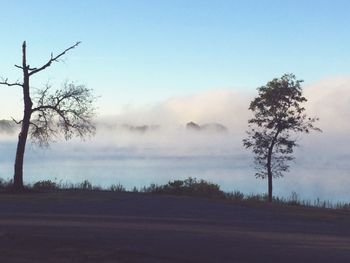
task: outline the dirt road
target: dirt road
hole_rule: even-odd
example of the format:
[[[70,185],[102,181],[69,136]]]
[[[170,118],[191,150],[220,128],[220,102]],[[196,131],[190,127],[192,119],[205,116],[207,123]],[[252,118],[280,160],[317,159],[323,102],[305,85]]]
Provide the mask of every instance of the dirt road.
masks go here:
[[[96,192],[59,192],[55,193],[25,194],[18,196],[0,194],[0,262],[328,262],[350,262],[350,212],[275,206],[243,204],[194,198]]]

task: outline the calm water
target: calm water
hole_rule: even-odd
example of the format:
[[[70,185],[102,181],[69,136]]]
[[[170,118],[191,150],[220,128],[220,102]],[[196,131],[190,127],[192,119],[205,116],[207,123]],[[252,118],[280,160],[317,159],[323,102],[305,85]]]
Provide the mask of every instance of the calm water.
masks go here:
[[[137,144],[142,146],[140,147],[130,144],[121,145],[117,142],[100,144],[95,141],[84,143],[75,142],[54,144],[51,149],[40,149],[29,144],[26,152],[25,169],[25,182],[30,183],[40,180],[48,179],[56,181],[76,183],[87,179],[95,185],[105,187],[112,184],[120,183],[130,190],[133,186],[140,187],[154,183],[161,184],[174,179],[183,179],[190,176],[211,181],[220,184],[223,190],[232,191],[237,189],[245,193],[265,193],[267,181],[254,178],[254,169],[250,152],[232,147],[232,143],[237,146],[237,142],[218,139],[210,144],[204,144],[203,140],[193,143],[188,147],[177,147],[173,144],[166,143],[158,144],[153,143],[141,144],[138,140]],[[296,152],[296,161],[292,164],[290,172],[283,178],[274,180],[274,194],[288,198],[293,190],[298,193],[301,198],[308,199],[320,198],[325,200],[350,202],[350,195],[348,190],[350,186],[350,168],[347,161],[349,156],[339,154],[331,160],[329,155],[323,154],[319,151],[319,155],[311,157],[310,152],[306,149]],[[13,161],[15,152],[15,142],[4,142],[0,142],[0,177],[6,179],[11,177],[13,173]]]

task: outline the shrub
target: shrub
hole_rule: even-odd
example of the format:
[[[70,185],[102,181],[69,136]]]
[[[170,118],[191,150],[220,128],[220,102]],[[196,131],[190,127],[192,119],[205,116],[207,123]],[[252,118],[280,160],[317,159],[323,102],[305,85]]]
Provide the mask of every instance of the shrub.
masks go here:
[[[126,190],[123,185],[122,186],[119,182],[117,185],[113,184],[109,187],[109,190],[115,192],[125,192]]]
[[[34,183],[32,188],[35,190],[53,190],[58,189],[58,187],[57,183],[50,180],[41,180],[43,181],[39,181],[35,183]]]
[[[12,188],[13,184],[13,179],[5,180],[1,178],[0,179],[0,189],[6,190],[10,190]]]
[[[148,193],[162,193],[162,186],[159,186],[153,183],[151,183],[150,186],[146,187],[145,186],[141,188],[141,192]]]
[[[78,184],[77,187],[78,188],[84,190],[92,190],[93,188],[92,184],[87,180],[84,180],[84,181]]]
[[[246,202],[247,201],[252,202],[263,202],[268,201],[268,197],[267,194],[250,194],[245,197]],[[275,199],[274,201],[276,201]]]
[[[295,205],[297,206],[301,204],[300,200],[299,199],[298,195],[294,190],[291,194],[291,196],[289,198],[287,203],[290,205]]]
[[[243,200],[245,196],[244,195],[243,193],[237,190],[236,190],[233,192],[225,193],[225,197],[228,199],[233,200],[239,200],[239,201]]]
[[[92,190],[97,191],[103,191],[103,188],[101,186],[97,185],[98,186],[94,186],[93,185]]]
[[[220,190],[219,185],[202,180],[198,180],[190,177],[184,180],[179,180],[169,181],[167,184],[159,186],[152,183],[149,187],[145,187],[141,189],[143,192],[150,193],[163,194],[178,195],[197,196],[201,197],[220,198],[224,198],[225,196],[224,192]]]
[[[4,179],[0,178],[0,189],[6,188],[5,187],[5,183],[6,183]]]

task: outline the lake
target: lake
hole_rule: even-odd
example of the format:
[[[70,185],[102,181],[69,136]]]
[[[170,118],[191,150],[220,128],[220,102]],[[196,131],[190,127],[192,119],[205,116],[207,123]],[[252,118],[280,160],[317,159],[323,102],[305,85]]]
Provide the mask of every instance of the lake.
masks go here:
[[[252,154],[241,146],[240,136],[230,134],[222,135],[198,135],[181,133],[169,137],[160,135],[148,136],[138,134],[131,136],[123,135],[113,136],[101,134],[84,142],[76,141],[55,143],[48,149],[42,149],[28,143],[24,164],[25,182],[30,183],[48,179],[58,182],[67,182],[76,183],[87,179],[94,184],[104,187],[120,183],[128,189],[145,186],[151,183],[162,184],[175,179],[184,179],[188,177],[194,177],[211,181],[220,185],[223,190],[228,191],[240,190],[245,193],[266,193],[267,181],[254,178],[254,167]],[[349,188],[350,184],[350,173],[349,156],[343,151],[321,151],[321,147],[317,145],[317,137],[311,140],[305,141],[304,146],[297,149],[295,153],[296,160],[292,162],[290,171],[285,177],[274,180],[274,194],[279,196],[288,197],[294,190],[301,198],[313,200],[317,198],[324,200],[350,202]],[[0,178],[7,179],[12,177],[16,143],[13,139],[0,141]]]

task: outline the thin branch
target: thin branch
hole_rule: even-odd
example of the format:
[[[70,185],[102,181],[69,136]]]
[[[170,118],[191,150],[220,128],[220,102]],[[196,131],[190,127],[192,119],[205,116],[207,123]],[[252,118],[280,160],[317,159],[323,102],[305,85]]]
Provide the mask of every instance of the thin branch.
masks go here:
[[[49,105],[41,105],[43,106],[39,106],[37,107],[32,109],[31,112],[33,113],[38,111],[42,111],[46,109],[50,109],[56,111],[57,109],[57,107]]]
[[[34,122],[30,122],[29,124],[34,126],[36,129],[36,130],[40,130],[40,127],[36,124]]]
[[[48,94],[50,86],[46,86],[43,90],[37,90],[37,95],[34,99],[36,107],[32,108],[31,112],[33,119],[31,126],[31,136],[34,141],[40,145],[48,145],[52,138],[53,137],[62,132],[67,140],[71,138],[75,135],[82,138],[86,135],[94,134],[95,127],[91,120],[94,115],[94,109],[92,105],[94,98],[91,93],[91,91],[83,86],[74,86],[76,85],[66,83],[63,89],[57,91],[53,94]]]
[[[23,121],[24,120],[18,121],[12,117],[10,118],[17,124],[21,124]]]
[[[53,58],[53,54],[51,52],[51,57],[47,63],[42,66],[38,68],[29,68],[30,71],[29,75],[32,75],[37,73],[45,69],[51,65],[52,63],[53,62],[57,62],[59,58],[65,54],[67,52],[72,49],[73,49],[78,46],[81,42],[80,41],[78,42],[72,46],[68,48],[61,53],[54,57]]]
[[[18,65],[13,65],[16,67],[23,70],[23,67]]]
[[[13,83],[9,83],[7,77],[6,79],[2,79],[2,81],[0,81],[0,85],[13,86],[18,86],[22,87],[22,84],[18,82]]]

